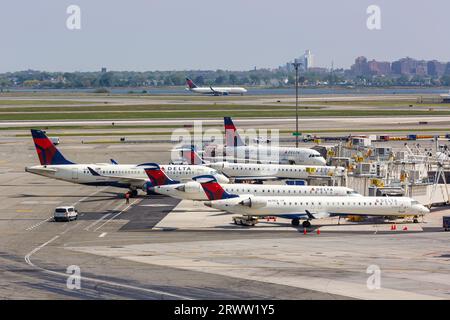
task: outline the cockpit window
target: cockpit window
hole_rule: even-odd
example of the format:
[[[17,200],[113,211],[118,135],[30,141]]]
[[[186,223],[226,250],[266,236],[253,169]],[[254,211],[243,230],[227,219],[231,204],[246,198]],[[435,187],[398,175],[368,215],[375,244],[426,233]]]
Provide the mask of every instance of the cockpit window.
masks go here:
[[[421,203],[417,202],[419,201],[413,200],[411,201],[411,205],[418,205]]]

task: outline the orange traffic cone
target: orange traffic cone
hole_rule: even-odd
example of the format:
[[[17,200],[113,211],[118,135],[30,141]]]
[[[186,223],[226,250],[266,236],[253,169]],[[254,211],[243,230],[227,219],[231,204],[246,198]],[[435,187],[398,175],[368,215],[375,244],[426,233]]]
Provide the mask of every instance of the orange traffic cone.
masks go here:
[[[317,234],[320,235],[320,229],[318,227],[317,232]]]
[[[307,233],[306,228],[303,229],[303,234],[306,235]]]
[[[408,230],[407,226],[404,226],[403,231],[407,231]]]

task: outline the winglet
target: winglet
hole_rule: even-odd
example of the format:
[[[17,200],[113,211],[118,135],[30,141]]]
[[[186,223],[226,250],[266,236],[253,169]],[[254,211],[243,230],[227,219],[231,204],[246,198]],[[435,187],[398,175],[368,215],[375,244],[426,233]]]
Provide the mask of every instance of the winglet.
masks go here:
[[[118,162],[113,159],[110,159],[110,162],[114,165],[118,165]]]
[[[202,175],[200,176],[195,177],[192,179],[198,182],[199,182],[203,189],[209,200],[216,200],[234,198],[238,197],[238,195],[227,193],[217,181],[215,177],[211,175]]]
[[[100,174],[90,167],[87,167],[90,173],[94,176],[101,176]]]
[[[305,209],[306,214],[310,220],[316,219],[315,218],[311,213],[310,211],[306,210]]]

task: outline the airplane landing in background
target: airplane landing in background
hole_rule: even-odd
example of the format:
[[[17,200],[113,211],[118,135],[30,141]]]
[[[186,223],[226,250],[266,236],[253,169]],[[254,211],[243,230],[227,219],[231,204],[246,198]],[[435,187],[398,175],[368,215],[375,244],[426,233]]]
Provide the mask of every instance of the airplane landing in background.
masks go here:
[[[233,94],[240,94],[242,95],[248,91],[244,88],[240,87],[211,87],[213,86],[205,87],[200,87],[195,84],[191,79],[187,78],[186,79],[186,83],[187,87],[186,90],[188,90],[194,93],[205,94],[207,94],[217,96],[223,96]]]

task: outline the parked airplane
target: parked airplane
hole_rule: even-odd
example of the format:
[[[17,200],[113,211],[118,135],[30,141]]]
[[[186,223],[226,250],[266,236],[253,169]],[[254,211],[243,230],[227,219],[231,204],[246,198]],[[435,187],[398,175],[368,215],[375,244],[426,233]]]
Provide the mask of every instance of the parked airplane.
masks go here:
[[[233,178],[236,182],[245,181],[262,181],[269,180],[292,179],[328,178],[335,176],[344,176],[346,171],[344,167],[304,165],[272,164],[243,163],[223,162],[207,162],[202,159],[192,146],[190,149],[181,149],[181,153],[186,162],[189,163],[199,165],[206,165],[217,170],[228,177]]]
[[[50,140],[43,131],[31,129],[31,131],[37,152],[41,165],[26,167],[24,171],[51,178],[79,184],[98,186],[112,186],[124,188],[128,188],[132,191],[132,195],[137,195],[137,189],[147,190],[149,186],[149,179],[142,168],[155,165],[156,164],[143,164],[139,165],[129,164],[111,164],[107,163],[87,164],[76,164],[66,159]],[[224,183],[230,180],[216,170],[205,166],[175,165],[161,165],[161,169],[165,171],[170,178],[182,181],[188,181],[196,176],[204,174],[211,174]]]
[[[296,196],[360,196],[357,192],[349,188],[345,187],[313,186],[278,185],[237,184],[222,184],[221,186],[226,192],[240,195],[251,194],[255,196],[285,196],[289,197]],[[191,181],[184,183],[171,180],[162,170],[152,169],[154,170],[145,170],[151,180],[153,176],[159,176],[159,179],[153,178],[154,182],[150,191],[160,194],[167,195],[178,199],[203,201],[208,199],[201,185],[196,181]],[[198,179],[195,176],[193,180]]]
[[[244,88],[240,87],[214,87],[210,86],[208,87],[198,87],[191,79],[187,78],[186,77],[186,82],[187,88],[185,89],[195,93],[203,94],[207,94],[217,96],[235,94],[240,94],[242,95],[248,91]]]
[[[273,216],[291,219],[291,224],[295,226],[299,225],[301,219],[306,221],[302,222],[303,227],[310,227],[310,220],[334,216],[380,216],[384,217],[389,216],[414,216],[415,222],[417,222],[417,217],[422,216],[430,212],[427,208],[413,199],[405,197],[344,197],[338,196],[334,197],[326,196],[309,197],[301,196],[294,197],[278,196],[261,196],[232,194],[223,189],[219,183],[213,177],[207,176],[195,178],[203,188],[209,200],[203,203],[210,207],[232,213],[239,214],[249,219],[253,219],[256,217]]]
[[[308,148],[301,148],[278,146],[273,146],[265,144],[247,145],[245,143],[238,133],[235,125],[230,117],[224,117],[225,137],[226,145],[217,147],[216,149],[211,150],[215,157],[222,156],[235,158],[239,161],[244,160],[247,162],[259,161],[261,163],[298,164],[305,165],[325,165],[326,161],[318,151]]]

